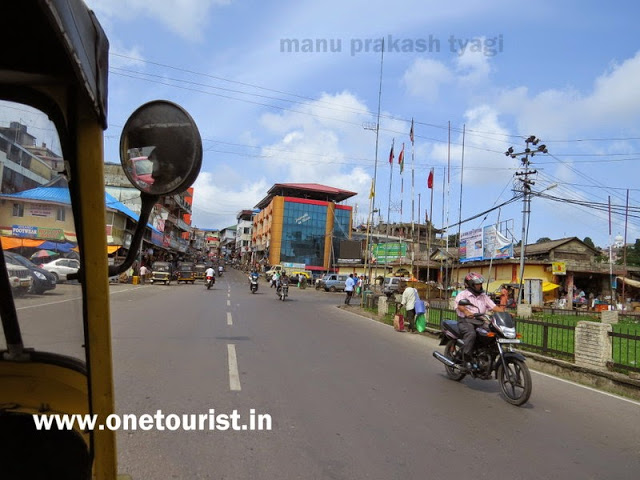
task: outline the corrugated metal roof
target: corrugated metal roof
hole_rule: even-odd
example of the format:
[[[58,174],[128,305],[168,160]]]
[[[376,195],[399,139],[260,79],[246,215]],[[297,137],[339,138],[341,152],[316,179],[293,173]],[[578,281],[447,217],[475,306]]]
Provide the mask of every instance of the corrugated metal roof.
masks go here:
[[[1,194],[0,198],[9,198],[61,204],[62,205],[71,205],[69,189],[61,187],[38,187],[33,189],[27,190],[13,194]],[[110,194],[105,191],[105,205],[107,209],[114,210],[122,213],[137,222],[140,216]],[[160,233],[152,225],[146,224],[155,232]]]

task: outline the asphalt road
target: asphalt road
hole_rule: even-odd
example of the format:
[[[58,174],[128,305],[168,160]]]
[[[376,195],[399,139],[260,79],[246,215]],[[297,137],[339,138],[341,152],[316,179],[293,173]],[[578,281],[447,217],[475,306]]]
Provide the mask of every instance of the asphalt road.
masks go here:
[[[271,416],[271,430],[147,431],[119,431],[119,469],[137,479],[393,479],[397,478],[592,479],[637,479],[640,474],[640,404],[533,372],[534,391],[528,404],[518,409],[503,401],[497,382],[466,379],[459,384],[446,378],[443,366],[430,355],[438,343],[428,336],[401,334],[384,325],[339,308],[345,295],[290,288],[290,299],[281,303],[263,279],[258,294],[250,294],[247,281],[238,271],[230,270],[208,292],[203,285],[114,285],[111,305],[117,411],[121,414],[209,414],[231,414],[235,409],[242,418],[238,424],[249,423],[250,411]]]

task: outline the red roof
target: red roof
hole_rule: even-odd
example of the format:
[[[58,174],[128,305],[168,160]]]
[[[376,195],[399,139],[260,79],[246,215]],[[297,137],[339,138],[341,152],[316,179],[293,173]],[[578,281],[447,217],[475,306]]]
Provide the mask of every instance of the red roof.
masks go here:
[[[299,198],[306,198],[323,201],[332,201],[338,203],[354,196],[358,193],[314,183],[279,183],[273,185],[268,192],[267,196],[260,201],[255,208],[265,208],[275,196],[287,196]]]

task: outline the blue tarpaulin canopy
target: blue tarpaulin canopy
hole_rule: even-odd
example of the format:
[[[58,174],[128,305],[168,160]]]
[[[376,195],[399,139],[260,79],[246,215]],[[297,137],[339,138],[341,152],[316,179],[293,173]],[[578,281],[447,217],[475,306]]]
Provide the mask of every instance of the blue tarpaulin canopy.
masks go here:
[[[64,253],[67,253],[73,249],[76,245],[72,243],[61,243],[50,241],[46,241],[37,248],[51,250]]]

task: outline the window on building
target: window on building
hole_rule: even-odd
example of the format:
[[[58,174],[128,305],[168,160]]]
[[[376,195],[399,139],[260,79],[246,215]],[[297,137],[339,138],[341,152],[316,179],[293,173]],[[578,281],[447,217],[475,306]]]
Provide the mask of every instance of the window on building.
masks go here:
[[[60,221],[65,221],[65,209],[64,207],[60,207],[57,211],[57,220]]]
[[[15,217],[23,217],[24,215],[24,205],[20,203],[14,203],[13,206],[13,211],[12,215]]]

